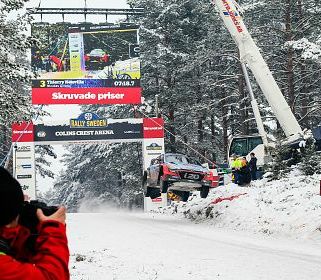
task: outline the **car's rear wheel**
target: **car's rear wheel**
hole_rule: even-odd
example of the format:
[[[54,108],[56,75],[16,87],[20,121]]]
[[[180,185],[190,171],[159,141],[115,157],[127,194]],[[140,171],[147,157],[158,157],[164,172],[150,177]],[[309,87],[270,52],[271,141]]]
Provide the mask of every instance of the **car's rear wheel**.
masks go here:
[[[148,186],[147,179],[147,174],[145,171],[143,177],[142,182],[143,192],[145,197],[149,197],[150,195],[150,189],[152,189]]]
[[[148,186],[147,179],[147,174],[145,175],[144,173],[143,180],[143,184],[142,182],[143,188],[144,197],[150,197],[152,199],[159,197],[161,194],[160,195],[160,190],[157,188],[153,188]]]
[[[208,195],[209,191],[209,187],[207,186],[202,186],[200,190],[200,197],[202,198],[206,198]]]
[[[163,180],[161,176],[159,181],[160,183],[160,189],[161,193],[167,193],[169,185],[169,184],[168,182]]]
[[[151,199],[153,199],[161,196],[160,190],[158,188],[154,188],[148,187],[149,189],[149,195]]]

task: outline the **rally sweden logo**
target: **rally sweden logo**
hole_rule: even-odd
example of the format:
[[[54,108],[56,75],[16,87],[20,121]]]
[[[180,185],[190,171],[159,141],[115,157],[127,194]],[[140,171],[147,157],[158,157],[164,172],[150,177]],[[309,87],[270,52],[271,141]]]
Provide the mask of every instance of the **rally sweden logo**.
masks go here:
[[[84,112],[86,113],[82,113],[77,119],[70,119],[70,127],[73,128],[84,128],[103,127],[107,127],[107,119],[100,119],[98,115],[94,113],[88,112]]]

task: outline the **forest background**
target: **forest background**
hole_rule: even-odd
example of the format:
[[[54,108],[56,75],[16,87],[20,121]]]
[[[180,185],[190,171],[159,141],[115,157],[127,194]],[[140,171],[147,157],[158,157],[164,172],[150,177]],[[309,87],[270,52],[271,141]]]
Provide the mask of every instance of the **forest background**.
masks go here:
[[[210,1],[190,0],[128,0],[130,6],[145,8],[145,16],[129,19],[133,22],[140,24],[141,67],[144,104],[140,106],[103,106],[91,105],[81,106],[81,110],[96,112],[100,117],[111,118],[121,118],[154,116],[155,95],[159,95],[159,115],[164,118],[166,130],[165,141],[166,151],[185,153],[197,157],[201,154],[212,161],[224,163],[229,140],[232,136],[257,132],[239,60],[238,49]],[[317,0],[238,0],[243,9],[243,19],[260,50],[287,101],[300,124],[304,128],[311,128],[320,125],[321,103],[320,87],[321,51],[321,2]],[[54,188],[46,194],[38,194],[44,199],[56,204],[64,204],[72,211],[76,211],[83,201],[99,202],[104,201],[123,207],[139,206],[142,202],[141,182],[142,166],[141,143],[123,143],[123,144],[70,146],[66,147],[67,152],[63,157],[64,168],[56,179]],[[30,81],[32,75],[29,62],[24,54],[36,42],[22,32],[32,20],[30,15],[26,14],[13,21],[8,21],[7,16],[10,11],[21,8],[26,0],[0,0],[1,15],[0,20],[0,83],[1,157],[6,156],[11,144],[11,122],[29,119],[36,114],[37,109],[30,105]],[[252,85],[260,107],[265,127],[271,137],[281,139],[284,135],[259,88],[253,79]],[[51,146],[37,146],[37,169],[39,175],[53,177],[53,173],[50,169],[50,162],[45,159],[44,154],[56,157]]]

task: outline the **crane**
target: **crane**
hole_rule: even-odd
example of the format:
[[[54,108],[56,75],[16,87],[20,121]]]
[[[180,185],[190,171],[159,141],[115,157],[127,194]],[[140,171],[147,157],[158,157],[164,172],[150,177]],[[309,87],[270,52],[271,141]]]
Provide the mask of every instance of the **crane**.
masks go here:
[[[289,145],[299,144],[303,139],[303,132],[299,124],[286,101],[270,70],[262,56],[258,48],[247,29],[237,8],[239,8],[238,4],[232,0],[211,0],[214,5],[216,6],[225,25],[238,47],[243,70],[246,80],[249,89],[249,79],[248,81],[246,66],[250,69],[276,117],[286,137],[285,143]],[[253,108],[255,118],[258,126],[260,136],[244,136],[239,138],[239,141],[243,141],[246,145],[254,147],[259,146],[267,148],[268,145],[266,135],[264,131],[263,125],[254,96],[251,96],[252,101],[251,102]],[[258,156],[258,164],[262,163]],[[229,148],[233,147],[233,140]],[[234,140],[234,145],[237,144],[237,137],[235,142]]]

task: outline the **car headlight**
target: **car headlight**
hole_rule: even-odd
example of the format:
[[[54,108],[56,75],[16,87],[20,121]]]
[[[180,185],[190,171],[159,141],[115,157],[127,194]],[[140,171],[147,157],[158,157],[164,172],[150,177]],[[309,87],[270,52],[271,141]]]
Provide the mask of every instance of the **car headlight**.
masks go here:
[[[177,173],[177,170],[176,169],[172,169],[168,168],[169,172],[176,173]]]

